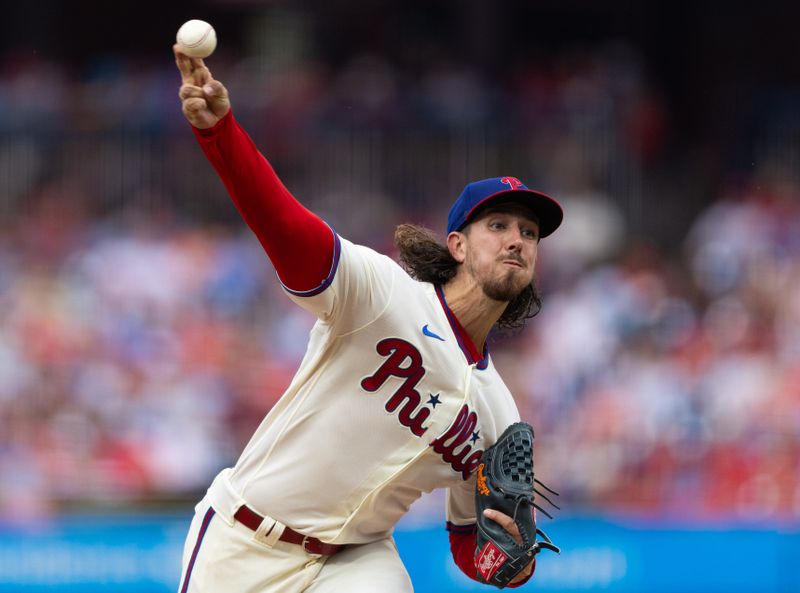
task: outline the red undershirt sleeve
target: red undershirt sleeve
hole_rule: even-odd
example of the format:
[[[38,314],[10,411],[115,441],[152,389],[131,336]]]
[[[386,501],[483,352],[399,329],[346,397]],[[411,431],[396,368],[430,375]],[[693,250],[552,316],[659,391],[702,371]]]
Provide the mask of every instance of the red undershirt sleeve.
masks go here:
[[[474,560],[476,544],[476,525],[459,526],[448,522],[447,527],[449,534],[449,539],[452,556],[456,564],[463,573],[472,579],[480,582],[478,578]],[[508,585],[508,588],[514,588],[522,586],[530,580],[534,574],[536,565],[534,557],[534,563],[530,575],[521,581],[512,585]]]
[[[476,543],[476,533],[474,530],[474,526],[465,528],[448,524],[449,538],[451,553],[454,561],[461,571],[473,580],[477,580],[474,560]]]
[[[272,262],[282,283],[289,289],[296,292],[306,292],[322,286],[333,272],[335,238],[332,229],[322,220],[299,203],[282,183],[265,157],[260,153],[251,139],[230,112],[213,127],[205,130],[192,128],[204,153],[219,175],[233,201],[246,223],[255,234]]]

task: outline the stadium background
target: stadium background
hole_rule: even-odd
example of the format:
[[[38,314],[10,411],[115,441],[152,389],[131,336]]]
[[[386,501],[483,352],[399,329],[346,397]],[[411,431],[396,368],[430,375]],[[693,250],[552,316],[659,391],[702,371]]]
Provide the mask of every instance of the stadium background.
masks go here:
[[[0,588],[4,591],[175,591],[181,542],[194,504],[217,470],[229,464],[288,381],[303,351],[311,320],[281,295],[268,262],[239,219],[181,117],[171,47],[176,28],[187,18],[205,18],[216,26],[221,46],[208,65],[229,86],[237,115],[296,195],[347,237],[390,252],[393,225],[412,220],[443,233],[446,208],[468,180],[509,173],[560,198],[568,215],[564,227],[540,249],[544,310],[522,335],[495,337],[491,350],[523,413],[537,427],[539,475],[562,492],[563,512],[546,529],[566,549],[562,558],[542,558],[535,585],[539,591],[791,591],[800,589],[795,563],[800,549],[800,80],[796,29],[800,8],[787,2],[438,1],[390,3],[377,0],[122,2],[29,2],[5,6],[0,38]],[[479,590],[452,568],[442,527],[442,497],[421,499],[397,534],[417,591]]]

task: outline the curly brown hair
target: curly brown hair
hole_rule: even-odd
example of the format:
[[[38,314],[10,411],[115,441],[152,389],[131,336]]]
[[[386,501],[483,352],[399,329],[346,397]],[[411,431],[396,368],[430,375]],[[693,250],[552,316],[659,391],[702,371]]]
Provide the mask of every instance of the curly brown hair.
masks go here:
[[[446,284],[455,277],[459,264],[452,256],[446,246],[441,244],[432,230],[411,224],[400,224],[395,231],[394,240],[399,252],[400,264],[412,277],[420,281],[441,285]],[[504,330],[513,330],[523,328],[527,320],[535,316],[541,310],[541,299],[534,281],[531,281],[516,298],[510,301],[495,326]]]

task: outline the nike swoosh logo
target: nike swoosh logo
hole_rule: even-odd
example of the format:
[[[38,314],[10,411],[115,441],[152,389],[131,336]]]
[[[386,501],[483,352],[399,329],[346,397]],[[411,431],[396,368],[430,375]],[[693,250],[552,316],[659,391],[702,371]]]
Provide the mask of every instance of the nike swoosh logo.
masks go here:
[[[422,332],[425,336],[429,337],[443,341],[445,341],[445,339],[433,332],[428,328],[428,324],[425,324],[422,329]]]

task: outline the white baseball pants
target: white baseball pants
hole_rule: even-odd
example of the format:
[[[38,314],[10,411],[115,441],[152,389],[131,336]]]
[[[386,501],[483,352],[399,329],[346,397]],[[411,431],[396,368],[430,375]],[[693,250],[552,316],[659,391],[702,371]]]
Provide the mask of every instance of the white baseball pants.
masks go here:
[[[195,515],[188,533],[184,549],[182,575],[178,593],[325,593],[373,593],[377,591],[388,593],[412,593],[413,587],[392,538],[387,538],[366,544],[352,545],[332,556],[320,556],[307,553],[300,545],[279,541],[264,541],[260,534],[232,519],[234,509],[228,508],[218,479],[195,509]]]

